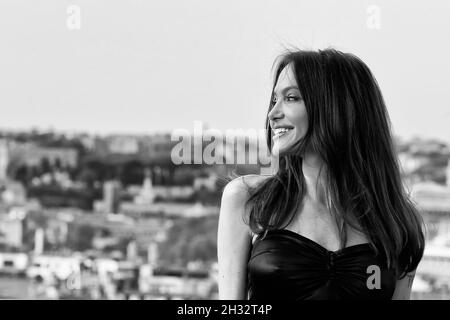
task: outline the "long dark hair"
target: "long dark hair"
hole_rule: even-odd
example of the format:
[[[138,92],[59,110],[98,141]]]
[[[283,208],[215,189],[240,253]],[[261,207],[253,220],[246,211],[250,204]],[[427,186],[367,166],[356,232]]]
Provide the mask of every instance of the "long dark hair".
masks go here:
[[[293,146],[293,152],[279,157],[279,168],[277,172],[256,186],[248,185],[250,195],[246,204],[249,209],[249,226],[254,233],[265,235],[269,229],[285,228],[280,225],[289,218],[288,225],[303,202],[306,187],[302,170],[302,153],[307,147],[319,154],[325,165],[324,175],[327,207],[333,214],[338,225],[342,248],[347,243],[347,225],[355,228],[368,236],[375,250],[385,255],[388,266],[396,271],[398,277],[402,278],[409,272],[415,270],[422,257],[424,248],[424,237],[423,220],[406,192],[402,182],[391,131],[389,116],[377,82],[366,64],[354,55],[330,49],[315,51],[289,51],[276,60],[272,94],[281,71],[287,66],[291,65],[308,114],[308,129],[306,135]],[[268,150],[272,150],[272,132],[267,116],[266,125]],[[271,101],[268,112],[274,107]]]

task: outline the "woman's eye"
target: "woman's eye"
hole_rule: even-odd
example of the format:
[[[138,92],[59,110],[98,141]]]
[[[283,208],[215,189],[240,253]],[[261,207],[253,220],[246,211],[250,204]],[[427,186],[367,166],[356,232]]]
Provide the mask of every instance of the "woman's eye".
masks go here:
[[[289,95],[291,96],[287,96],[286,99],[288,101],[297,101],[301,99],[297,96]]]

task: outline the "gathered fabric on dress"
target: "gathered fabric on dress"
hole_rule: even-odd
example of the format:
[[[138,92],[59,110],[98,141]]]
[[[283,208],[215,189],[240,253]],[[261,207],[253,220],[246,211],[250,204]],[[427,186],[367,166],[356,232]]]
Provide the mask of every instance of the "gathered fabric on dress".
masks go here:
[[[391,299],[395,289],[396,281],[395,272],[387,267],[385,259],[379,254],[377,254],[369,243],[365,243],[354,245],[335,251],[330,251],[314,241],[295,232],[286,229],[268,230],[265,238],[258,237],[253,244],[248,265],[248,299],[253,300],[267,299],[286,300],[304,300],[375,299]]]

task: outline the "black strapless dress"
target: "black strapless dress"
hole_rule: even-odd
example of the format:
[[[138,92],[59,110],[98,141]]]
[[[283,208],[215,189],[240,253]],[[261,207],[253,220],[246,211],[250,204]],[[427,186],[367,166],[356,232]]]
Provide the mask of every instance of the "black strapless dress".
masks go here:
[[[265,299],[288,300],[355,299],[391,299],[395,289],[396,281],[394,271],[387,268],[385,261],[381,256],[377,256],[369,243],[353,245],[336,251],[330,251],[312,240],[292,231],[286,229],[268,230],[265,239],[258,237],[254,242],[248,264],[248,299],[253,300]],[[368,267],[374,265],[379,267],[379,287],[370,289],[367,283],[369,278],[378,272]],[[368,282],[373,283],[371,278]]]

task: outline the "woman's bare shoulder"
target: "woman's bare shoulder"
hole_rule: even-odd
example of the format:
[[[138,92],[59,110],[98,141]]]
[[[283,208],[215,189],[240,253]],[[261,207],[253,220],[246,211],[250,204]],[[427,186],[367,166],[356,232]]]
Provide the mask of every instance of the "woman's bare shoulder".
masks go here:
[[[242,217],[248,218],[248,208],[246,207],[246,203],[250,195],[248,189],[254,187],[263,181],[268,178],[268,176],[254,175],[252,174],[238,177],[229,182],[225,187],[223,192],[221,204],[221,219],[228,221],[237,229],[243,228],[249,234],[253,237],[253,234],[246,224],[244,227]]]
[[[245,299],[247,292],[246,282],[247,274],[247,266],[251,248],[252,240],[252,233],[246,219],[248,209],[245,204],[249,196],[248,187],[253,187],[257,182],[262,180],[262,177],[257,175],[246,175],[234,179],[226,185],[223,192],[218,225],[217,249],[219,268],[219,288],[220,296],[229,299]]]
[[[271,176],[265,175],[250,174],[242,176],[241,176],[234,179],[229,182],[226,186],[223,192],[227,191],[230,193],[240,193],[243,191],[248,191],[249,186],[250,187],[255,187],[260,183],[269,178]]]
[[[221,207],[223,208],[232,209],[227,211],[235,212],[243,210],[248,199],[250,194],[248,189],[255,187],[259,183],[264,180],[266,176],[252,175],[244,175],[236,178],[227,183],[223,191],[221,202]]]
[[[253,187],[254,187],[260,183],[261,183],[271,177],[270,175],[261,175],[253,174],[249,174],[241,177],[247,182]]]

